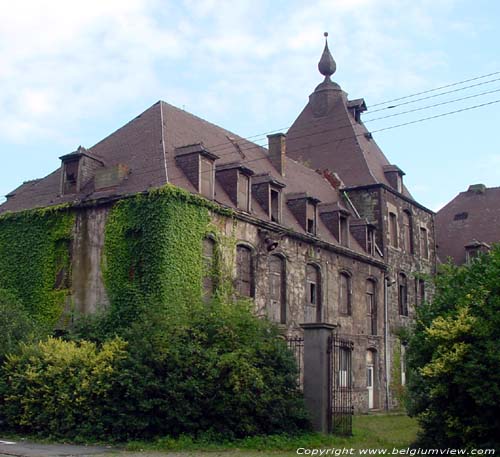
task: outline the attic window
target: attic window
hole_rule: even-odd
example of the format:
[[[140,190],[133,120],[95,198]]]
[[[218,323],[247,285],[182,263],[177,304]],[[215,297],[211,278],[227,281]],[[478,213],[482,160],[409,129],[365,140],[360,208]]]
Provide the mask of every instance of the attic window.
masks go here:
[[[339,241],[342,246],[349,246],[349,235],[348,218],[345,216],[341,215],[339,219]]]
[[[373,255],[371,256],[375,255],[375,232],[373,228],[369,227],[367,230],[367,250],[368,254]]]
[[[214,197],[214,161],[209,159],[205,157],[200,156],[200,193],[204,196],[213,199]]]
[[[280,203],[281,193],[279,190],[271,188],[270,191],[270,216],[272,221],[275,222],[279,223],[281,218],[280,209],[281,204]]]
[[[238,189],[237,194],[237,207],[245,211],[250,211],[250,178],[239,171],[238,176],[238,180],[237,185]]]
[[[468,212],[463,212],[455,214],[454,219],[455,221],[460,220],[464,220],[468,218]]]
[[[77,192],[77,182],[79,163],[78,159],[64,164],[63,181],[63,194],[72,194]]]
[[[309,202],[307,204],[306,215],[307,219],[306,220],[306,229],[308,233],[315,235],[316,233],[316,206]]]

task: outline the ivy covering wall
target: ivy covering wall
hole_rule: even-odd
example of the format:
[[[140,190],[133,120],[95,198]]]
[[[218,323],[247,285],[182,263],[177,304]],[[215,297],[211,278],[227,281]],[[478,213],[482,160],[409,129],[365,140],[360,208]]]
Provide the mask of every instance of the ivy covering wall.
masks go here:
[[[70,245],[75,216],[64,207],[54,207],[50,209],[33,210],[17,213],[10,213],[0,216],[0,288],[9,290],[21,300],[26,309],[39,323],[51,326],[57,323],[65,306],[65,302],[69,292],[70,264]]]
[[[160,307],[169,313],[172,318],[186,317],[186,313],[196,312],[196,305],[200,306],[201,289],[205,266],[202,255],[202,240],[210,231],[210,210],[221,211],[219,207],[202,198],[188,193],[173,186],[168,185],[159,189],[127,199],[121,200],[111,209],[106,226],[103,265],[103,275],[111,306],[111,313],[116,323],[125,325],[138,317],[145,307]]]

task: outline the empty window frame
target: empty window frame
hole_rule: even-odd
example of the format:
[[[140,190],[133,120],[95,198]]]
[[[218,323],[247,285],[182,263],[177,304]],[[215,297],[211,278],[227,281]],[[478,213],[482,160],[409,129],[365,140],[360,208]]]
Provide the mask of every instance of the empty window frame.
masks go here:
[[[242,173],[238,173],[238,180],[237,185],[238,189],[237,194],[237,204],[238,208],[248,212],[250,209],[250,178]]]
[[[351,306],[351,294],[352,296],[351,288],[351,278],[349,274],[345,272],[341,272],[339,276],[339,313],[346,315],[351,315],[352,311]]]
[[[306,297],[304,313],[304,322],[308,323],[315,322],[319,322],[321,318],[321,274],[318,266],[310,264],[306,265]]]
[[[349,234],[348,219],[346,216],[340,215],[339,220],[339,241],[342,246],[349,246]]]
[[[412,218],[411,214],[407,211],[403,211],[403,228],[404,246],[404,250],[408,253],[413,254],[413,237]]]
[[[278,189],[270,188],[270,217],[273,222],[279,223],[281,220],[281,193]]]
[[[216,275],[215,266],[215,249],[216,245],[215,241],[210,237],[208,237],[203,240],[203,262],[204,266],[203,277],[203,299],[207,302],[211,299],[215,290],[215,273]]]
[[[375,231],[373,228],[369,227],[367,230],[367,253],[370,255],[375,255]]]
[[[374,280],[368,279],[366,282],[366,299],[368,322],[368,334],[373,335],[377,335],[377,312],[376,289],[376,284]]]
[[[200,193],[204,196],[213,200],[214,196],[214,162],[206,157],[200,156]]]
[[[426,298],[425,281],[422,279],[417,279],[417,288],[418,304],[421,305],[425,302]]]
[[[269,258],[269,298],[267,310],[267,316],[271,321],[283,324],[286,324],[286,270],[285,259],[278,255],[271,255]]]
[[[79,161],[77,160],[67,161],[64,165],[63,182],[62,194],[71,194],[77,192],[77,183],[79,168]]]
[[[254,280],[253,261],[252,252],[250,248],[244,245],[237,245],[236,280],[236,290],[239,295],[245,297],[254,297]]]
[[[408,290],[407,279],[406,274],[400,273],[398,277],[398,296],[399,314],[403,316],[409,316],[408,309]]]
[[[420,253],[422,258],[428,259],[429,257],[429,250],[428,233],[427,229],[425,227],[421,227],[420,230]]]
[[[316,209],[315,205],[309,202],[307,202],[306,211],[306,228],[308,233],[315,235],[316,233]]]
[[[398,229],[397,216],[394,212],[389,212],[389,237],[390,245],[397,248],[398,246]]]

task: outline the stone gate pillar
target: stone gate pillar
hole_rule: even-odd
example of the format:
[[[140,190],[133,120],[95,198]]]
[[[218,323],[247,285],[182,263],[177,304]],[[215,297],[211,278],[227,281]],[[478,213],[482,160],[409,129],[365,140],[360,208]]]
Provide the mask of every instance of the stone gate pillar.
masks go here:
[[[326,433],[331,432],[331,409],[330,401],[332,393],[332,389],[330,377],[330,369],[329,341],[333,331],[337,326],[333,324],[323,323],[306,323],[301,325],[304,331],[304,369],[303,388],[306,407],[310,415],[314,430],[319,432]]]

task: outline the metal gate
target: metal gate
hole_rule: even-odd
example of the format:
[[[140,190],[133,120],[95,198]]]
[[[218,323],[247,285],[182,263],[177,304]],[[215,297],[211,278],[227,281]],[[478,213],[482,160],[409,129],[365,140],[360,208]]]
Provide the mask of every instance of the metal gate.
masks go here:
[[[329,339],[328,349],[329,353],[329,383],[330,387],[329,392],[329,429],[332,433],[340,435],[352,435],[352,419],[353,415],[352,394],[352,362],[353,342],[340,338],[337,334],[333,334]]]
[[[287,345],[290,350],[294,355],[296,360],[298,371],[298,383],[301,390],[303,389],[304,373],[304,338],[302,337],[296,336],[292,337],[286,338]]]

